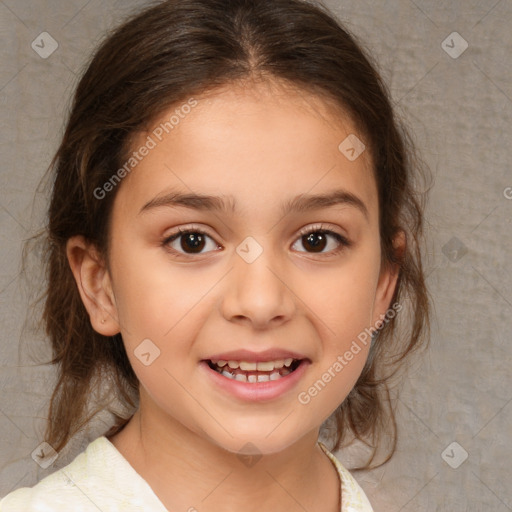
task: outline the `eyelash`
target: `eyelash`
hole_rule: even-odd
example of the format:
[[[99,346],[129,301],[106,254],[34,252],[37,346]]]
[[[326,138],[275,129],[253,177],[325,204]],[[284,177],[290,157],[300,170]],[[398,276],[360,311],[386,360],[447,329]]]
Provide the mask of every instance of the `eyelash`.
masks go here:
[[[321,224],[302,229],[297,239],[298,240],[305,236],[315,233],[316,234],[323,234],[332,236],[339,244],[339,247],[326,253],[323,252],[319,253],[304,251],[298,251],[310,254],[317,254],[328,255],[326,257],[335,256],[348,247],[352,246],[352,243],[345,237],[334,231],[327,229]],[[188,253],[183,253],[175,250],[169,247],[169,244],[180,237],[191,233],[196,234],[205,235],[213,240],[213,237],[203,230],[198,228],[191,227],[184,229],[180,228],[174,233],[165,238],[162,242],[162,246],[166,247],[170,251],[183,257],[190,258],[204,253],[198,253],[194,254]]]

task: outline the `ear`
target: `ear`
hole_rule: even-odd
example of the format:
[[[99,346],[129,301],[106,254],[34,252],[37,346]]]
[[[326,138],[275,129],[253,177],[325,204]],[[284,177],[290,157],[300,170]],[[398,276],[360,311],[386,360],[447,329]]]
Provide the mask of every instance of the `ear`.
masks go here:
[[[382,268],[379,277],[373,311],[372,312],[372,326],[379,328],[383,325],[385,316],[391,305],[391,301],[395,291],[399,275],[399,264],[392,264]],[[401,229],[395,236],[393,240],[393,246],[396,258],[401,262],[405,254],[406,244],[406,233]]]
[[[83,303],[88,312],[93,330],[105,336],[112,336],[120,332],[117,310],[110,277],[105,264],[94,245],[86,242],[83,236],[75,236],[68,239],[66,246],[66,254]]]

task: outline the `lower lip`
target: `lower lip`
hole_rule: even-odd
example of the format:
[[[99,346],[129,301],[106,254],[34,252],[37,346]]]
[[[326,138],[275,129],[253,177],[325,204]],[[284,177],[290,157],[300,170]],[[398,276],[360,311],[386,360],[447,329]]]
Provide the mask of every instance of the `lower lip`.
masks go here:
[[[294,371],[279,379],[274,381],[258,382],[254,383],[242,382],[224,376],[211,368],[207,361],[201,361],[199,366],[204,369],[209,377],[215,385],[220,387],[224,391],[240,399],[255,402],[270,400],[277,398],[289,391],[297,384],[304,374],[309,363],[307,360],[303,360],[300,364]]]

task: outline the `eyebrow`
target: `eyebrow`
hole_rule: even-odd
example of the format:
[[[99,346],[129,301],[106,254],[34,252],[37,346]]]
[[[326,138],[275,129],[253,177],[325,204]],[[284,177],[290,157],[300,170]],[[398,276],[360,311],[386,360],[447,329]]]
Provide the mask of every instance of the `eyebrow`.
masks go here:
[[[216,196],[191,193],[171,192],[162,196],[153,199],[144,204],[139,213],[142,213],[160,207],[184,207],[204,211],[212,211],[210,210],[235,214],[237,211],[236,200],[231,196]],[[340,188],[329,193],[316,195],[306,194],[302,194],[284,203],[281,208],[281,213],[284,215],[290,212],[296,212],[300,213],[318,209],[341,205],[351,206],[362,213],[367,221],[369,221],[369,215],[368,210],[364,202],[356,195]]]

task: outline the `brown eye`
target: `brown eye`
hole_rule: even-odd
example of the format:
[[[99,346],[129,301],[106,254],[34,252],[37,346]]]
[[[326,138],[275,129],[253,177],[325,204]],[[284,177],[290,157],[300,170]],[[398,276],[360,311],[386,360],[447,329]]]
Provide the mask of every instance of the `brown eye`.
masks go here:
[[[198,230],[186,230],[188,231],[179,230],[176,234],[172,235],[164,240],[163,244],[170,247],[172,250],[181,254],[201,254],[205,252],[211,252],[203,250],[210,244],[212,250],[218,248],[218,246],[208,234]]]
[[[325,233],[315,232],[307,235],[302,236],[302,241],[303,247],[307,248],[311,248],[311,252],[322,252],[325,247],[326,247],[327,243],[327,238]]]
[[[198,233],[187,233],[180,237],[181,243],[181,247],[186,253],[190,249],[194,253],[201,252],[205,245],[205,238],[202,234]]]
[[[299,250],[299,252],[326,254],[336,254],[341,251],[345,247],[349,247],[351,244],[345,237],[333,231],[319,228],[313,228],[300,234],[301,236],[294,245],[300,243],[300,245],[307,250],[303,251]],[[335,239],[334,243],[330,242],[330,239]]]

